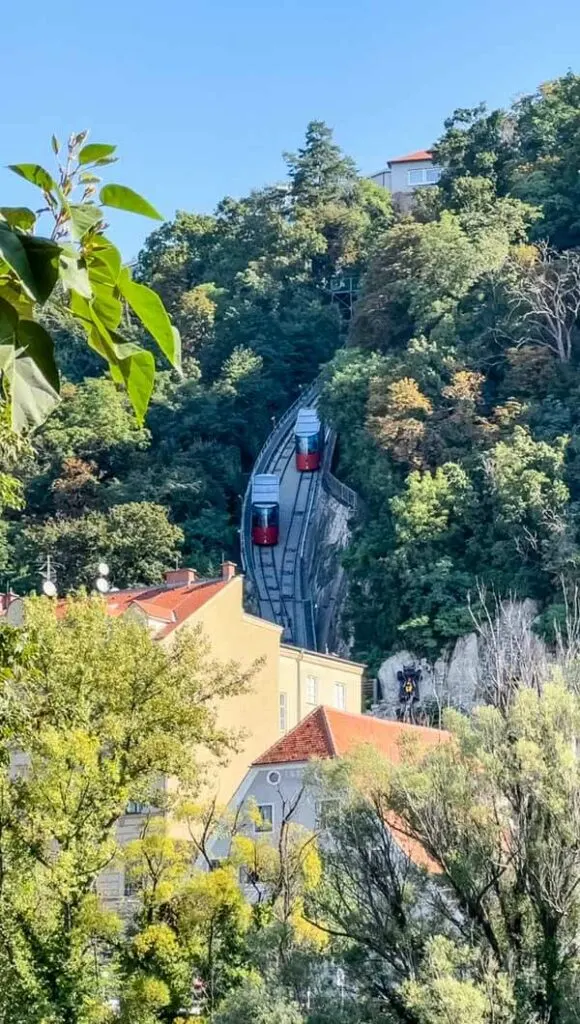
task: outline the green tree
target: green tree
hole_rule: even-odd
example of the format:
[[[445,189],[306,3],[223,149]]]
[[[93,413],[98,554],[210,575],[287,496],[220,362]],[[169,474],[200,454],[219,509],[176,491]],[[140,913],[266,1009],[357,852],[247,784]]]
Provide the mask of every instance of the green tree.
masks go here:
[[[55,566],[59,589],[63,593],[82,586],[92,587],[98,573],[97,568],[99,561],[106,561],[110,566],[114,584],[119,587],[158,583],[163,581],[163,572],[175,563],[183,537],[182,530],[169,521],[166,508],[150,502],[128,502],[121,505],[114,505],[107,512],[91,511],[73,518],[52,518],[37,526],[33,525],[25,527],[16,542],[16,557],[20,565],[26,566],[26,579],[30,586],[35,584],[39,566],[50,553]]]
[[[2,787],[0,957],[3,966],[2,1017],[8,1022],[87,1024],[104,1019],[109,974],[102,959],[103,950],[114,950],[119,937],[119,921],[100,907],[94,891],[98,875],[117,855],[116,822],[130,799],[162,808],[169,803],[160,779],[169,774],[190,790],[198,779],[197,751],[209,749],[223,756],[230,739],[216,724],[216,701],[246,686],[247,678],[232,664],[215,664],[198,634],[179,632],[170,649],[156,643],[143,626],[123,618],[110,618],[100,598],[69,601],[61,614],[46,598],[28,601],[19,638],[21,655],[2,679],[3,730]],[[10,753],[21,750],[26,757],[24,773],[10,772]]]
[[[306,205],[320,204],[341,197],[348,186],[354,187],[357,177],[354,161],[344,155],[337,144],[333,140],[332,130],[322,121],[311,121],[307,126],[304,146],[300,148],[296,154],[286,154],[293,197],[301,204]]]
[[[225,999],[214,1019],[217,1024],[304,1024],[305,1020],[296,1003],[288,1000],[284,994],[269,990],[263,982],[248,980],[240,988]]]
[[[369,751],[356,755],[348,767],[334,770],[331,791],[344,793],[344,810],[331,826],[332,842],[324,852],[327,888],[320,912],[331,932],[351,942],[348,962],[374,1003],[394,1019],[410,1024],[456,1019],[527,1021],[535,1017],[563,1024],[576,1020],[578,961],[576,941],[580,908],[578,891],[579,769],[574,746],[580,725],[578,697],[561,683],[548,683],[542,691],[515,687],[505,708],[478,708],[470,719],[450,712],[446,720],[452,735],[426,752],[415,745],[403,746],[399,765],[384,763]]]

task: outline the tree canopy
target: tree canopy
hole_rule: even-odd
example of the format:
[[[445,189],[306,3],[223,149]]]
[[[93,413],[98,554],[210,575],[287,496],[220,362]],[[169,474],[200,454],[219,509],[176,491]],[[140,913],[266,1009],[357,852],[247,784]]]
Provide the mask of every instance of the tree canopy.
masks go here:
[[[385,654],[402,647],[434,659],[471,625],[466,603],[480,586],[536,601],[546,625],[554,608],[573,595],[578,585],[578,402],[579,310],[577,226],[579,79],[570,73],[516,102],[508,111],[456,110],[433,152],[442,169],[440,185],[417,190],[412,211],[398,216],[373,247],[349,334],[349,345],[337,354],[325,372],[323,413],[341,435],[339,473],[361,494],[368,512],[345,556],[351,591],[345,627],[355,637],[355,652],[375,665]]]

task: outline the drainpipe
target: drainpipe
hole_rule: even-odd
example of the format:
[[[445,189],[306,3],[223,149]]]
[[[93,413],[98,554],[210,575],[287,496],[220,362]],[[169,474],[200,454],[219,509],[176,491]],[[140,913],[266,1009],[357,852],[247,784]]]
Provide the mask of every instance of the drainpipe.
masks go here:
[[[303,649],[299,649],[296,663],[297,665],[297,719],[295,724],[298,724],[302,717],[302,688],[301,665],[303,659],[304,653]]]

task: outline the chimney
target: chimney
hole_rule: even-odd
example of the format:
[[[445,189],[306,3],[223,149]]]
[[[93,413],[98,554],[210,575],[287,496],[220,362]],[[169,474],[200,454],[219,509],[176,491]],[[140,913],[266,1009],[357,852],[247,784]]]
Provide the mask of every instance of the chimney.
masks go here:
[[[173,587],[190,585],[196,582],[198,575],[196,570],[191,568],[177,568],[175,569],[169,570],[164,573],[165,583],[169,586]]]
[[[222,580],[228,582],[235,576],[236,572],[236,563],[229,561],[223,561],[221,567],[221,576]]]

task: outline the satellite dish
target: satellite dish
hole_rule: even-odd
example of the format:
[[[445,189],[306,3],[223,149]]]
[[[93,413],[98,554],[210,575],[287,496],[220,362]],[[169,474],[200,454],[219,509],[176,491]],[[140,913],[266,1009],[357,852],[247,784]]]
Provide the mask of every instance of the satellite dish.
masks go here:
[[[55,583],[51,580],[44,580],[42,584],[42,590],[44,595],[53,598],[57,596],[57,589]]]
[[[100,576],[95,582],[95,586],[98,592],[102,594],[107,593],[110,588],[110,582],[104,577]]]
[[[108,577],[110,570],[108,564],[101,561],[98,565],[97,570],[100,577]]]

